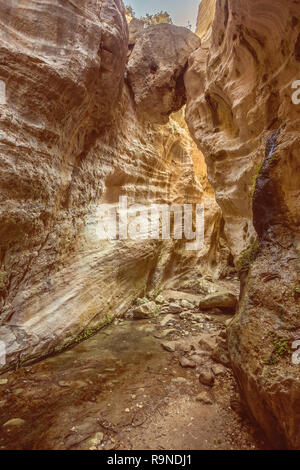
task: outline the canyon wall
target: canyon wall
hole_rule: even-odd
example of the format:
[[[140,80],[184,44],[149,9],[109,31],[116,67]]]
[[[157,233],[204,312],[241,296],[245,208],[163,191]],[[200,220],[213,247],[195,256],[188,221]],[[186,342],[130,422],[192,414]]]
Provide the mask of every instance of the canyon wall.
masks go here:
[[[127,74],[128,30],[123,3],[118,0],[78,0],[68,3],[26,0],[11,2],[1,0],[0,47],[0,79],[6,84],[6,103],[0,105],[1,224],[0,233],[1,260],[0,275],[1,310],[0,319],[0,340],[6,344],[6,363],[2,368],[15,367],[61,349],[79,338],[85,337],[127,310],[135,298],[152,289],[157,289],[166,281],[200,262],[204,270],[219,275],[222,271],[218,241],[222,226],[222,216],[206,177],[206,167],[203,157],[187,132],[180,108],[185,102],[183,74],[189,54],[200,45],[200,40],[188,30],[168,25],[164,38],[165,62],[159,63],[159,51],[143,71],[144,77],[151,86],[141,91],[133,67],[142,67],[145,57],[140,46],[132,53]],[[205,202],[207,219],[204,248],[199,253],[187,251],[182,240],[129,240],[101,241],[98,235],[99,203],[117,204],[121,195],[127,196],[130,204],[194,203]],[[138,98],[144,94],[149,106],[147,117],[137,115]],[[155,96],[157,84],[166,82],[164,99],[151,103],[151,95]],[[164,116],[163,124],[157,121],[158,104]],[[229,252],[222,248],[224,264]],[[178,112],[168,121],[170,112]],[[172,34],[179,40],[176,46]],[[179,49],[180,60],[176,60]]]
[[[284,3],[280,0],[217,0],[213,24],[198,18],[198,32],[203,30],[206,35],[201,47],[191,55],[185,81],[187,92],[186,118],[192,135],[205,156],[210,181],[213,186],[225,220],[225,232],[237,265],[241,272],[241,295],[238,313],[228,328],[228,343],[233,367],[244,398],[252,414],[266,432],[275,447],[286,446],[298,449],[300,445],[300,366],[291,362],[293,340],[300,339],[300,302],[299,298],[300,276],[300,156],[299,152],[300,106],[292,103],[292,83],[299,78],[300,36],[300,1],[288,0]],[[204,0],[201,5],[204,12],[210,3]]]

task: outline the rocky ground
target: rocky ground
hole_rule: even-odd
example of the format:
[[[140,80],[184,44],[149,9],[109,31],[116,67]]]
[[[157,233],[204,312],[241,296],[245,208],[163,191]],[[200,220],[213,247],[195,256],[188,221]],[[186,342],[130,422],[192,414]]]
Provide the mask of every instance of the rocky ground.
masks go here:
[[[120,449],[259,449],[268,447],[258,430],[243,413],[235,381],[228,364],[226,348],[226,326],[231,317],[227,310],[216,309],[199,310],[197,295],[175,291],[166,291],[152,299],[139,299],[125,319],[118,319],[90,338],[61,354],[35,364],[1,376],[0,385],[0,406],[1,412],[0,449],[92,449],[97,450]],[[135,319],[138,315],[144,309],[146,318]]]

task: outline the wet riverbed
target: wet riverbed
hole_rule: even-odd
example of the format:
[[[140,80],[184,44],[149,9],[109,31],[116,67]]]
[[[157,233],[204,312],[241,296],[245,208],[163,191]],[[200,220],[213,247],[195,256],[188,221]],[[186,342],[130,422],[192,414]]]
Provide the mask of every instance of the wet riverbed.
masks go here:
[[[234,385],[230,373],[217,380],[212,395],[213,399],[210,405],[196,402],[195,398],[201,390],[195,369],[181,368],[178,359],[178,353],[171,353],[162,348],[162,340],[156,337],[162,330],[158,319],[150,321],[125,321],[120,324],[108,326],[94,336],[71,349],[33,365],[1,376],[0,395],[0,448],[5,449],[139,449],[172,448],[177,449],[234,448],[260,448],[261,444],[256,439],[254,430],[241,420],[229,407],[229,396]],[[175,338],[183,334],[185,339],[188,332],[182,330],[179,319],[175,318],[173,324]],[[187,336],[197,344],[197,331]]]

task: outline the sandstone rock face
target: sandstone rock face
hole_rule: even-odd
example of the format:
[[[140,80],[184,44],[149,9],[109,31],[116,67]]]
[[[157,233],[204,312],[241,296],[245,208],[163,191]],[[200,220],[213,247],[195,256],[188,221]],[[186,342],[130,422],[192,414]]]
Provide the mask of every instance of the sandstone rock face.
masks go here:
[[[128,32],[123,3],[118,0],[76,0],[68,3],[26,0],[12,3],[1,0],[0,49],[0,79],[6,83],[6,105],[0,105],[1,224],[0,231],[1,258],[0,275],[1,310],[0,317],[0,340],[6,344],[6,365],[1,368],[11,368],[58,350],[87,335],[128,310],[134,299],[159,286],[191,265],[204,261],[208,270],[218,271],[219,246],[218,242],[222,217],[211,190],[206,194],[206,168],[203,158],[177,116],[172,117],[168,125],[155,125],[155,112],[151,123],[139,119],[128,87],[124,81],[128,49]],[[121,195],[128,196],[128,204],[198,203],[208,198],[205,246],[201,252],[186,252],[184,240],[130,240],[102,241],[98,236],[99,204],[117,204]],[[200,43],[192,33],[178,32],[169,37],[190,38],[173,70],[176,76],[182,74],[189,52]],[[181,96],[175,81],[169,83],[172,102],[181,103]],[[174,108],[168,104],[163,112],[171,112]],[[169,51],[175,51],[174,46],[165,44]],[[166,63],[164,54],[160,66]]]
[[[197,22],[196,27],[196,33],[199,37],[204,38],[209,31],[214,19],[216,6],[216,0],[202,0],[199,6]]]
[[[128,44],[129,50],[132,50],[137,40],[137,39],[143,31],[145,26],[145,22],[136,18],[133,18],[130,22],[128,26],[129,30],[129,39]]]
[[[232,364],[250,411],[265,430],[275,446],[286,445],[291,448],[300,448],[300,419],[299,412],[300,382],[299,365],[292,364],[288,346],[300,333],[298,286],[300,281],[299,251],[300,245],[299,137],[300,121],[300,106],[292,103],[292,83],[299,78],[299,28],[300,2],[289,0],[283,6],[281,1],[261,0],[257,2],[242,0],[222,1],[216,3],[216,12],[210,36],[202,46],[192,54],[185,78],[187,97],[186,117],[190,129],[206,159],[209,176],[224,216],[227,239],[237,260],[242,250],[249,245],[252,237],[259,237],[260,251],[248,274],[243,276],[241,297],[238,314],[230,324],[228,341]],[[276,350],[276,342],[286,339],[286,349]]]
[[[183,76],[189,55],[200,46],[200,39],[193,33],[187,29],[169,24],[163,23],[146,28],[138,38],[131,55],[128,64],[128,80],[133,92],[135,102],[139,115],[145,119],[161,124],[167,123],[171,112],[178,111],[185,103],[185,90],[183,80]]]

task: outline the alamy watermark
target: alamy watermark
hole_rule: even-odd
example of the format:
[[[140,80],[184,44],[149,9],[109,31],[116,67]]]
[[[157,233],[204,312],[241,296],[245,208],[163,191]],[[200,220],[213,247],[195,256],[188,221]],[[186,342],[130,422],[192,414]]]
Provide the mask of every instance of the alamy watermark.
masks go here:
[[[2,341],[0,341],[0,367],[5,365],[6,363],[6,344]]]
[[[0,80],[0,105],[5,105],[6,103],[6,83],[2,80]]]
[[[292,88],[296,90],[292,95],[292,100],[293,104],[297,105],[300,104],[300,80],[297,80],[292,83]]]
[[[165,204],[152,204],[148,206],[139,204],[128,206],[128,198],[125,196],[120,196],[118,204],[103,204],[97,207],[97,219],[96,236],[101,240],[159,240],[168,240],[172,238],[176,240],[187,239],[186,249],[192,251],[202,249],[204,242],[204,204],[175,204],[171,205]]]
[[[292,355],[292,364],[296,365],[300,365],[300,340],[297,340],[293,342],[292,346],[292,350],[295,350]]]

